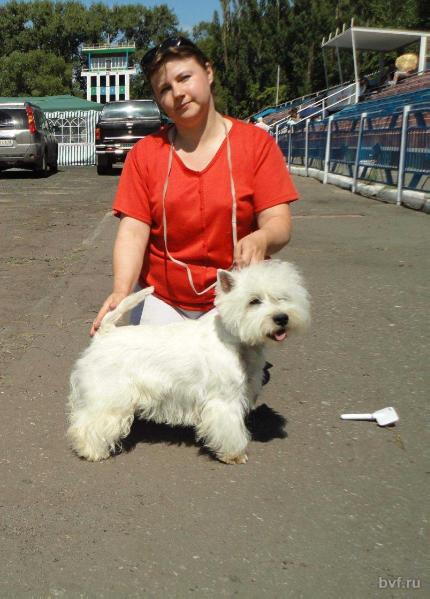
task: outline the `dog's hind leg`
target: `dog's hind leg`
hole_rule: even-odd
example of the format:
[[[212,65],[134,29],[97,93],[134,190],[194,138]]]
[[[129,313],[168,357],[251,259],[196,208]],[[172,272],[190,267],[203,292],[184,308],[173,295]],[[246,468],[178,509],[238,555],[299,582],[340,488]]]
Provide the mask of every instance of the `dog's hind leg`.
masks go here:
[[[229,464],[239,464],[246,463],[247,459],[246,448],[248,444],[250,436],[244,421],[244,413],[243,408],[240,402],[230,400],[214,399],[210,399],[206,404],[201,413],[201,421],[196,428],[198,438],[204,440],[206,446],[216,455],[219,460]]]
[[[82,381],[78,382],[77,377],[71,375],[72,390],[69,400],[69,427],[67,435],[73,449],[80,456],[92,461],[97,461],[108,458],[119,444],[120,440],[128,435],[134,419],[134,403],[132,397],[125,401],[120,389],[116,388],[116,392],[113,396],[106,388],[97,395],[89,394]],[[123,398],[122,402],[118,401],[119,396]]]
[[[68,439],[71,443],[73,450],[80,456],[90,461],[98,461],[108,458],[119,444],[120,440],[128,435],[134,418],[134,412],[130,410],[121,410],[121,412],[112,410],[106,411],[98,410],[93,412],[86,408],[70,413],[70,426],[67,432]]]
[[[80,456],[90,461],[98,461],[108,458],[119,444],[120,440],[128,435],[134,418],[134,414],[131,410],[116,413],[112,410],[104,412],[99,410],[90,412],[87,408],[71,413],[70,418],[71,423],[67,433],[68,438],[74,451]]]

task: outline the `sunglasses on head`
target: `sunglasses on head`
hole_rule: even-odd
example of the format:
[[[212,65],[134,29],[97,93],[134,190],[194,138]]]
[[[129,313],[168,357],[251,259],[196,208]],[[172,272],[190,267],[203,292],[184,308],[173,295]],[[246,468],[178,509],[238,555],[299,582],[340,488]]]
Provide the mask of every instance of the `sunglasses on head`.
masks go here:
[[[194,43],[188,39],[183,37],[171,37],[166,39],[162,42],[146,52],[141,61],[141,66],[144,71],[148,69],[154,60],[157,54],[172,48],[187,47],[197,51],[199,51],[198,47]]]

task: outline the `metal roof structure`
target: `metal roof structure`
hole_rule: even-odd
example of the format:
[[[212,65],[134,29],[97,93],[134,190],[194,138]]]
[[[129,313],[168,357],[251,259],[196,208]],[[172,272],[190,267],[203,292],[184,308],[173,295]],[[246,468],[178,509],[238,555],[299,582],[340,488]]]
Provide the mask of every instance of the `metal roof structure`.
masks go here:
[[[135,42],[128,42],[112,43],[113,44],[107,43],[91,44],[84,44],[82,48],[82,54],[113,54],[130,53],[134,53],[136,49]]]
[[[15,102],[29,102],[38,106],[42,109],[43,112],[76,111],[85,111],[92,110],[101,111],[104,105],[94,102],[88,101],[79,97],[68,95],[58,95],[56,96],[47,96],[39,97],[35,96],[15,97],[0,97],[0,104]]]
[[[430,38],[430,32],[388,29],[383,29],[363,27],[356,27],[352,25],[350,28],[345,30],[322,42],[321,47],[343,48],[352,49],[354,44],[357,50],[384,52],[388,52],[402,48],[414,42],[421,42],[422,37]]]
[[[350,28],[346,29],[344,24],[342,31],[337,30],[334,35],[330,34],[328,39],[323,39],[321,45],[323,56],[326,83],[328,88],[327,69],[324,52],[325,48],[332,48],[336,50],[338,65],[342,84],[342,73],[339,49],[351,49],[353,54],[355,87],[356,86],[355,98],[358,102],[359,94],[359,72],[357,55],[358,51],[374,51],[379,53],[381,70],[383,63],[383,53],[400,50],[413,43],[419,44],[418,63],[418,74],[430,68],[430,32],[405,30],[372,28],[355,26],[352,18]]]

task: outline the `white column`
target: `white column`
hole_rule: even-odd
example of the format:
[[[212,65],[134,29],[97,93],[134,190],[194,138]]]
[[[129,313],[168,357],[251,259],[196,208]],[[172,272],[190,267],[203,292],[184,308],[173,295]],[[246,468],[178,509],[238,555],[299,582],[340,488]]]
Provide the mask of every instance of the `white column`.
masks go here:
[[[107,72],[106,74],[106,101],[107,103],[110,102],[110,76]]]
[[[334,116],[335,115],[331,115],[328,120],[327,129],[326,149],[325,154],[324,170],[323,183],[327,185],[328,179],[330,159],[331,135],[331,131],[332,123]]]
[[[325,80],[326,88],[328,88],[329,87],[327,69],[327,65],[326,60],[324,47],[322,47],[322,55],[324,71]]]
[[[353,173],[352,189],[351,187],[352,193],[356,193],[358,175],[359,171],[360,163],[360,154],[363,135],[364,123],[367,116],[367,112],[363,112],[360,117],[360,122],[357,142]]]
[[[116,101],[118,101],[120,96],[120,78],[119,74],[116,74],[115,77],[115,97]]]
[[[126,73],[125,76],[125,100],[129,100],[129,85],[130,77],[129,73]]]
[[[97,80],[96,81],[96,93],[97,97],[96,100],[99,104],[100,102],[100,95],[101,97],[100,90],[100,76],[98,73],[96,76]]]
[[[355,41],[354,29],[352,24],[351,29],[351,35],[353,55],[354,70],[355,82],[355,102],[358,103],[359,99],[360,86],[359,82],[359,78],[358,63],[356,46]]]
[[[91,75],[89,74],[84,74],[84,75],[86,79],[86,83],[87,99],[89,101],[91,101]]]
[[[422,36],[420,42],[419,60],[418,69],[418,73],[420,73],[424,71],[426,67],[426,63],[428,39],[427,36]]]
[[[397,201],[396,203],[399,207],[402,203],[402,191],[404,183],[405,173],[405,164],[407,144],[408,126],[409,118],[409,114],[411,107],[410,105],[405,105],[403,111],[402,130],[399,157],[398,183],[397,190]]]

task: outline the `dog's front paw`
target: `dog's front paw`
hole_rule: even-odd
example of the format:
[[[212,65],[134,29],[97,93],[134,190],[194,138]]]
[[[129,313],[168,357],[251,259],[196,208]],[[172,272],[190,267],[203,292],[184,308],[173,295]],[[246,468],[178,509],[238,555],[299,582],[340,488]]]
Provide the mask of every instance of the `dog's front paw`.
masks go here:
[[[247,463],[248,459],[247,453],[243,453],[236,456],[234,456],[222,455],[218,456],[219,460],[227,464],[234,465]]]

